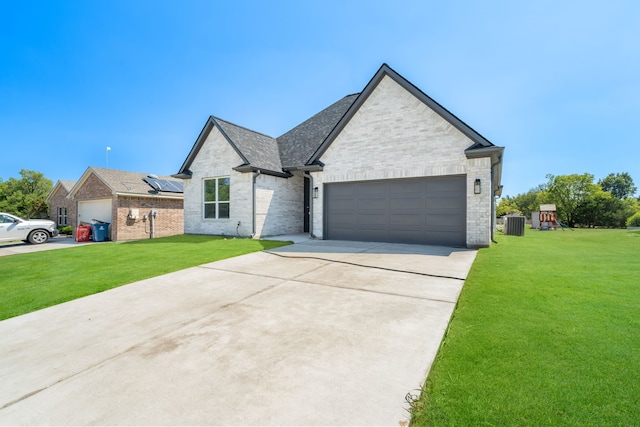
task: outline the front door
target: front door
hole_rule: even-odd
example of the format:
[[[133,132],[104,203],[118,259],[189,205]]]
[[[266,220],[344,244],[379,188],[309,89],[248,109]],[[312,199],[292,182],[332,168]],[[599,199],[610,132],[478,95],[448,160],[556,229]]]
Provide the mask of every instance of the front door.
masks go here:
[[[305,177],[304,180],[304,199],[303,204],[304,202],[303,215],[303,232],[309,232],[309,228],[310,206],[310,182],[309,178]]]

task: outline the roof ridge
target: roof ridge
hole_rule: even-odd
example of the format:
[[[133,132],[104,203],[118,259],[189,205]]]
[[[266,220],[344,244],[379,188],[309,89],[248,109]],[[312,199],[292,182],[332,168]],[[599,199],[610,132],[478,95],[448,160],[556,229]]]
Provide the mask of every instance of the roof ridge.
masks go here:
[[[262,136],[273,139],[278,139],[276,138],[266,134],[249,128],[221,118],[217,116],[212,115],[211,118],[212,118],[216,121],[220,121],[225,123],[236,127]]]

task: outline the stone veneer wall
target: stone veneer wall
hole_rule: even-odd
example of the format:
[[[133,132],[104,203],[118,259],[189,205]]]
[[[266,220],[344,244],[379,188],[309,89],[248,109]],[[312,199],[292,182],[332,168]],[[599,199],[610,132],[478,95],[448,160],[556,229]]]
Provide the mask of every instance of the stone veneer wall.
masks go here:
[[[294,176],[290,178],[282,178],[262,174],[256,179],[256,238],[281,234],[294,234],[303,232],[304,177],[302,172],[294,172]]]
[[[453,175],[467,175],[467,245],[471,247],[486,246],[490,243],[490,205],[490,161],[486,159],[467,160],[464,150],[474,143],[448,122],[387,76],[379,84],[322,156],[320,160],[325,164],[323,172],[313,172],[314,186],[319,188],[321,193],[317,199],[313,199],[313,233],[320,239],[323,235],[323,184],[337,182]],[[480,197],[473,194],[473,180],[481,178],[485,189]]]
[[[239,235],[244,237],[252,235],[253,230],[252,179],[253,173],[239,173],[231,168],[244,162],[216,127],[210,133],[193,162],[190,168],[193,172],[192,178],[184,180],[184,232],[188,234],[202,234],[235,236]],[[205,179],[230,176],[230,219],[204,219],[203,187]],[[241,225],[237,227],[239,221]]]

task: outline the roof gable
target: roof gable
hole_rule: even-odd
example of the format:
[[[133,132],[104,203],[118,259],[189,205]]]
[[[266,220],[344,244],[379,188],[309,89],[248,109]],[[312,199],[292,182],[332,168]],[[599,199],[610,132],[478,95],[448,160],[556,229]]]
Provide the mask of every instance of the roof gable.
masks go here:
[[[58,180],[54,187],[49,193],[45,201],[49,203],[50,201],[55,195],[59,191],[63,191],[66,193],[65,196],[66,197],[75,184],[75,181],[67,180]]]
[[[282,166],[277,142],[275,138],[251,130],[213,116],[210,116],[188,155],[179,172],[176,176],[187,178],[190,174],[190,167],[197,156],[212,130],[216,127],[226,140],[233,148],[242,160],[243,164],[237,166],[240,167],[244,166],[282,174]]]
[[[494,145],[461,120],[391,68],[387,64],[383,64],[350,107],[341,119],[307,162],[307,166],[317,162],[327,149],[359,109],[363,105],[385,76],[388,76],[430,108],[462,133],[466,136],[473,142],[472,147],[486,148]]]
[[[158,191],[148,183],[143,180],[150,175],[144,173],[132,172],[101,168],[89,167],[71,190],[68,197],[74,197],[82,187],[89,177],[93,176],[103,183],[111,192],[114,195],[149,196],[151,195],[172,198],[182,198],[183,194],[174,191],[168,192]],[[158,176],[157,179],[164,180],[173,181],[173,178],[166,176]]]

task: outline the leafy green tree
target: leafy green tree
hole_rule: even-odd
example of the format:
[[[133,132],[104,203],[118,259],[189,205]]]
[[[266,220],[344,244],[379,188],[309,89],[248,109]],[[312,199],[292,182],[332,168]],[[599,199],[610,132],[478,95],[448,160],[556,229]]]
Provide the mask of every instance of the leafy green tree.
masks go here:
[[[48,206],[45,200],[47,196],[52,189],[53,185],[52,181],[46,178],[42,173],[24,169],[20,171],[21,179],[11,178],[7,181],[0,181],[0,211],[9,213],[28,218],[41,217],[46,217],[48,213]]]
[[[615,197],[619,199],[625,199],[633,196],[638,188],[634,184],[633,180],[629,174],[625,172],[622,173],[612,173],[598,182],[602,189],[611,193]]]
[[[600,226],[613,227],[620,226],[617,215],[623,208],[623,201],[613,196],[610,192],[604,191],[597,185],[593,192],[585,197],[584,202],[577,207],[576,222],[589,227]]]
[[[532,189],[525,193],[522,193],[515,196],[506,196],[501,199],[497,209],[497,216],[501,216],[515,212],[530,218],[531,213],[539,210],[539,205],[545,203],[550,203],[548,194],[546,190],[546,186],[543,184]]]
[[[574,227],[584,215],[583,208],[587,201],[600,187],[593,183],[594,176],[585,172],[584,174],[576,174],[555,176],[550,174],[546,176],[548,177],[547,190],[550,203],[555,203],[560,221],[566,222],[570,227]]]
[[[513,213],[522,214],[514,200],[515,198],[508,196],[504,196],[506,197],[501,198],[496,209],[496,217],[501,217]]]
[[[626,224],[629,227],[640,227],[640,212],[638,212],[636,213],[627,219]]]

